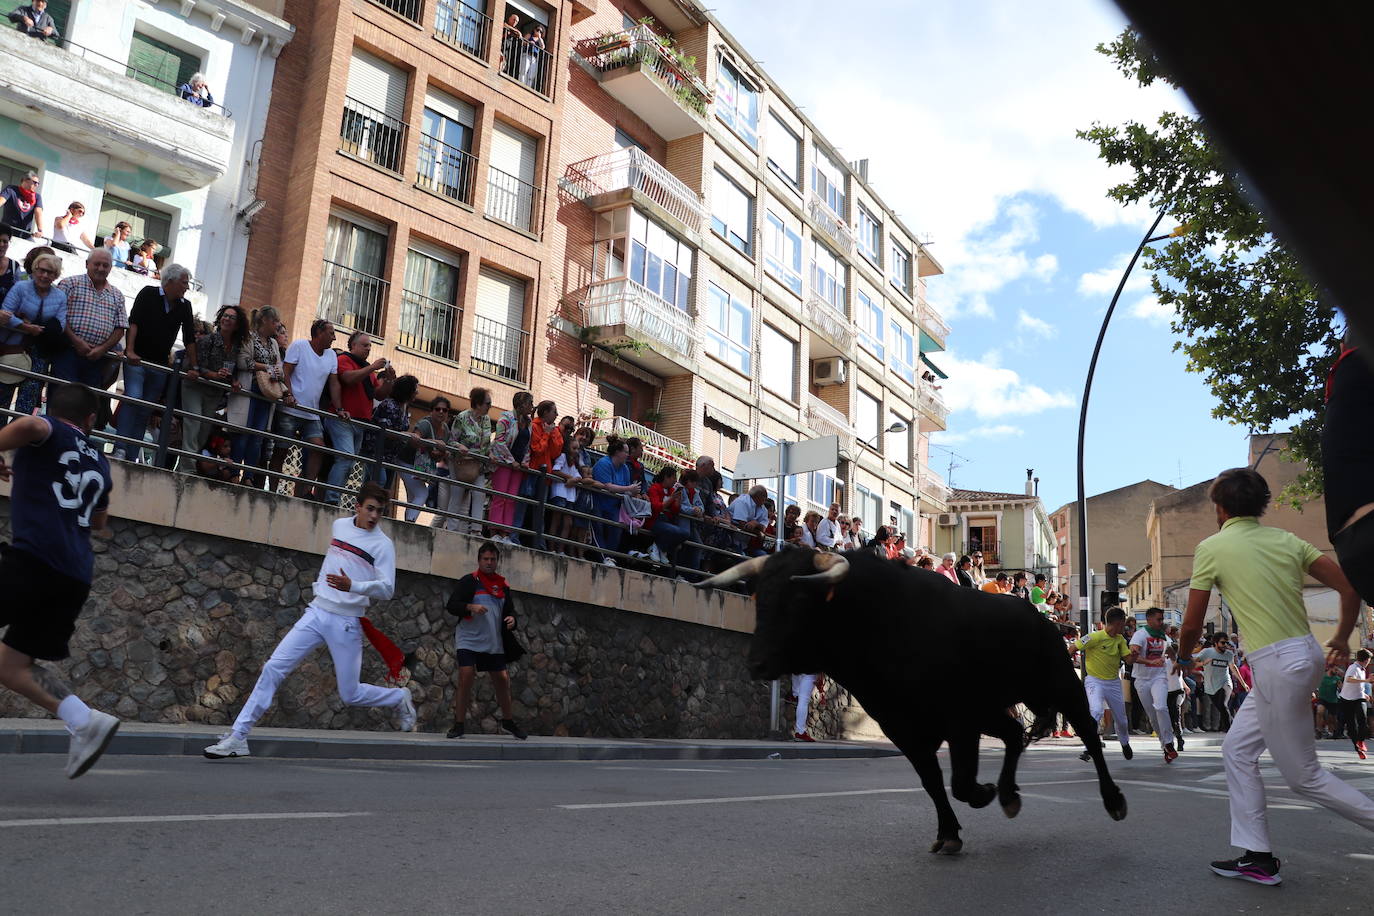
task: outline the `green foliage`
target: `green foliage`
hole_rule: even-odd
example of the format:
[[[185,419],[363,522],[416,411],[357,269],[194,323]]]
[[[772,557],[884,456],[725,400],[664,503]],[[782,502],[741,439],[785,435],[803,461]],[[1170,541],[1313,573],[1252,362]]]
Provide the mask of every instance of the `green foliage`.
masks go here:
[[[1166,111],[1153,126],[1132,122],[1112,127],[1097,123],[1077,135],[1097,146],[1100,158],[1113,165],[1128,165],[1135,177],[1111,189],[1108,196],[1124,205],[1143,202],[1188,228],[1185,233],[1145,252],[1143,267],[1153,271],[1153,290],[1161,303],[1174,311],[1175,349],[1186,353],[1189,370],[1203,375],[1217,401],[1212,414],[1261,434],[1290,426],[1288,459],[1307,462],[1307,471],[1280,496],[1294,506],[1321,493],[1320,438],[1324,378],[1340,346],[1340,317],[1305,272],[1293,252],[1274,236],[1243,178],[1230,169],[1222,151],[1212,142],[1200,117]],[[1129,27],[1114,41],[1097,47],[1125,75],[1146,87],[1158,81],[1173,84],[1139,34]]]

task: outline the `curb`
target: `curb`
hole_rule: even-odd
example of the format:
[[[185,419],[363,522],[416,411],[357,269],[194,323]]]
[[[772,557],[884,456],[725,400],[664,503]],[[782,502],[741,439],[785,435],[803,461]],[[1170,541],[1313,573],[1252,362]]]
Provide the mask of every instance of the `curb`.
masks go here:
[[[475,736],[462,739],[408,735],[401,739],[382,737],[293,735],[283,728],[257,731],[251,739],[252,756],[270,758],[459,761],[753,760],[758,759],[858,759],[897,756],[900,752],[888,745],[852,743],[756,743],[706,744],[675,740],[605,741],[532,738],[526,741],[504,740],[495,736]],[[203,748],[216,740],[216,733],[200,734],[154,727],[119,732],[110,743],[105,755],[138,756],[203,756]],[[0,754],[67,754],[69,738],[58,722],[39,725],[0,728]]]

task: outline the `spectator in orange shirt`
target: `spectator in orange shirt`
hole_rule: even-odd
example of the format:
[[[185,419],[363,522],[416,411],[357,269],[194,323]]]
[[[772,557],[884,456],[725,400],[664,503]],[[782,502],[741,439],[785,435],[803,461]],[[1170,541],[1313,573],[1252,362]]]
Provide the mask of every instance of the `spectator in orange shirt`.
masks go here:
[[[994,579],[986,582],[981,586],[981,590],[993,594],[1004,594],[1009,593],[1011,589],[1010,582],[1008,575],[1003,572],[999,572]]]

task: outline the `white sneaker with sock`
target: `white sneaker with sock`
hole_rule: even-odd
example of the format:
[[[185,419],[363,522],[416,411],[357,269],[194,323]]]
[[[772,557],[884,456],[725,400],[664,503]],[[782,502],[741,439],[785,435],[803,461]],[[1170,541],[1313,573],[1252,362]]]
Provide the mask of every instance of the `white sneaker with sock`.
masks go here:
[[[120,720],[114,716],[92,709],[86,721],[82,726],[72,729],[66,773],[68,779],[74,779],[85,773],[101,756],[119,728]]]
[[[216,744],[206,747],[203,752],[205,757],[212,759],[221,759],[251,756],[246,738],[238,737],[232,731],[223,735]]]

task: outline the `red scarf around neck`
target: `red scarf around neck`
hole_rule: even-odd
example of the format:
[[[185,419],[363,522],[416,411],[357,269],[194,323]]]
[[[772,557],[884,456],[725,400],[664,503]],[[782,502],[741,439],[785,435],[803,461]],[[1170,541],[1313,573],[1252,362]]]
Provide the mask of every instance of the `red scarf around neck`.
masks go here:
[[[16,190],[19,197],[24,203],[30,206],[34,205],[37,196],[34,190],[26,188],[21,185],[17,185]]]
[[[485,574],[479,569],[472,574],[484,587],[493,598],[504,600],[508,586],[506,580],[498,574]]]

